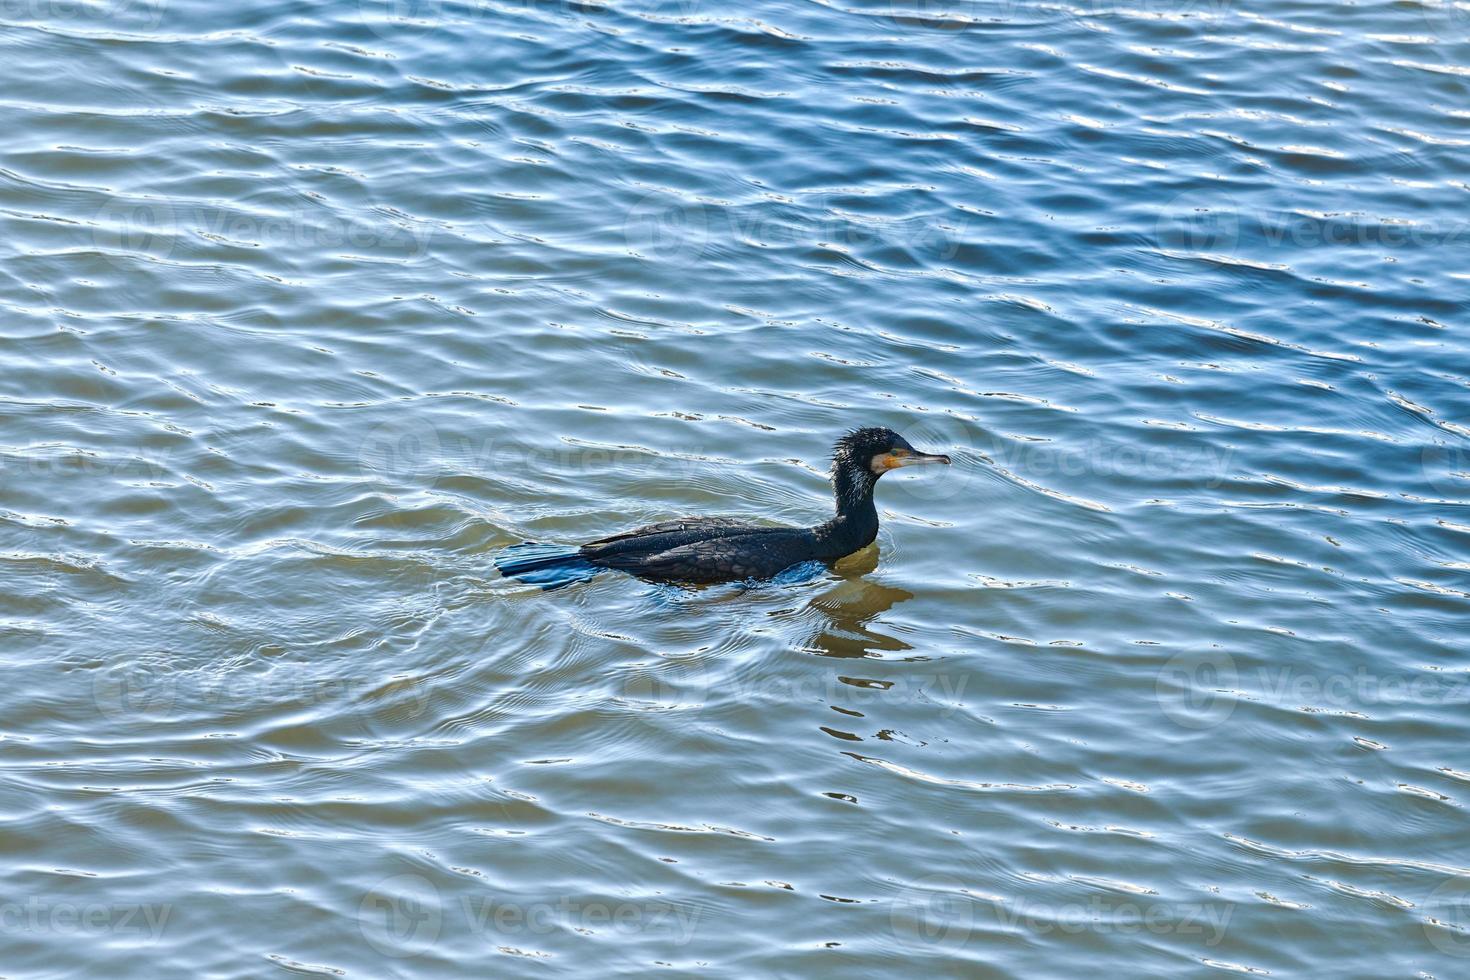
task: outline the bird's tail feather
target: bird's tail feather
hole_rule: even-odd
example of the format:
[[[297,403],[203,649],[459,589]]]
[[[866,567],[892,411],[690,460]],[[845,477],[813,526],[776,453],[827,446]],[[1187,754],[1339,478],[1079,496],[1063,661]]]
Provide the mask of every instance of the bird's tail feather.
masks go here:
[[[552,588],[587,580],[601,570],[583,558],[576,549],[533,542],[524,542],[508,547],[494,559],[494,564],[503,576]]]

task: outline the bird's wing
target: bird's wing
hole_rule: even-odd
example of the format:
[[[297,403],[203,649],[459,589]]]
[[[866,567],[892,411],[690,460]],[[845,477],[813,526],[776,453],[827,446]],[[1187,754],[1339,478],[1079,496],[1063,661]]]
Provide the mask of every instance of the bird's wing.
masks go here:
[[[589,548],[617,543],[629,539],[684,532],[713,533],[763,529],[761,525],[756,525],[739,519],[710,517],[686,517],[648,525],[588,542],[582,547]]]
[[[621,568],[634,574],[656,579],[693,582],[712,582],[772,576],[800,560],[787,545],[786,536],[777,532],[754,539],[742,534],[694,541],[651,554],[631,555],[608,562],[610,567]]]
[[[665,522],[585,544],[580,548],[580,554],[589,560],[612,567],[631,567],[624,563],[640,560],[679,546],[705,540],[733,536],[741,537],[758,532],[769,532],[771,528],[723,518],[705,518]]]

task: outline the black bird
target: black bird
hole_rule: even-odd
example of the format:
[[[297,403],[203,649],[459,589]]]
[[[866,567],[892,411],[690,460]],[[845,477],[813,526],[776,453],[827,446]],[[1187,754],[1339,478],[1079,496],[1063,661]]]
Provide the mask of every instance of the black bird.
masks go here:
[[[503,575],[550,586],[586,579],[606,567],[656,581],[707,583],[770,577],[794,565],[810,561],[833,562],[868,546],[877,536],[878,519],[873,496],[877,480],[889,470],[917,464],[951,463],[947,455],[919,452],[892,429],[867,426],[847,433],[834,446],[831,471],[836,505],[836,516],[813,527],[766,526],[725,518],[685,518],[659,523],[585,543],[575,550],[527,542],[509,549],[494,561]]]

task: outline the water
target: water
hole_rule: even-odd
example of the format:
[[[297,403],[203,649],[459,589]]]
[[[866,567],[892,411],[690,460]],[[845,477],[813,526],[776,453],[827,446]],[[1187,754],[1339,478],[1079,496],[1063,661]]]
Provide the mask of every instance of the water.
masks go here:
[[[0,487],[4,976],[572,976],[1213,975],[1458,977],[1470,970],[1470,661],[1470,350],[1464,334],[1470,290],[1470,15],[1451,3],[1011,2],[463,2],[234,5],[188,0],[4,3]],[[813,523],[829,510],[823,456],[853,424],[889,424],[956,465],[884,479],[878,547],[811,578],[687,591],[611,575],[551,593],[496,578],[489,556],[522,539],[569,543],[689,512]]]

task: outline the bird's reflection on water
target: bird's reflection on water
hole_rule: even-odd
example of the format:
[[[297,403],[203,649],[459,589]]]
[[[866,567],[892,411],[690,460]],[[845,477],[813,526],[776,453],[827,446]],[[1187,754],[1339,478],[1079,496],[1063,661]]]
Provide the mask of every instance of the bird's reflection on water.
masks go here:
[[[814,618],[816,628],[801,647],[808,652],[836,658],[858,658],[880,656],[912,650],[913,646],[902,639],[870,628],[872,621],[898,604],[913,598],[914,594],[908,590],[883,584],[867,577],[879,564],[879,548],[870,547],[840,564],[835,571],[842,579],[811,599],[806,608],[820,615]],[[906,660],[926,659],[920,656],[898,658]]]
[[[883,584],[870,577],[880,565],[879,547],[871,546],[830,567],[818,562],[800,564],[765,582],[716,593],[709,605],[748,604],[754,594],[783,596],[795,587],[808,583],[825,585],[801,606],[779,610],[772,614],[799,618],[799,626],[791,631],[795,650],[839,658],[880,657],[913,649],[904,639],[870,629],[871,621],[896,605],[915,597],[909,590]],[[707,588],[659,585],[648,596],[659,606],[675,606],[708,592]],[[921,660],[927,657],[913,656],[894,659]]]
[[[914,676],[857,672],[815,658],[879,661],[897,664],[933,660],[934,654],[917,652],[911,642],[874,624],[878,618],[916,594],[874,579],[880,560],[879,548],[871,547],[831,567],[819,564],[784,573],[780,580],[701,588],[658,584],[640,596],[634,607],[645,613],[624,621],[635,635],[629,638],[631,658],[614,683],[618,703],[643,714],[641,722],[672,712],[712,711],[703,717],[725,717],[768,702],[784,705],[825,704],[842,714],[863,718],[866,705],[886,700],[893,685],[920,683]],[[857,741],[878,733],[837,732],[829,725],[823,729],[835,737]]]

